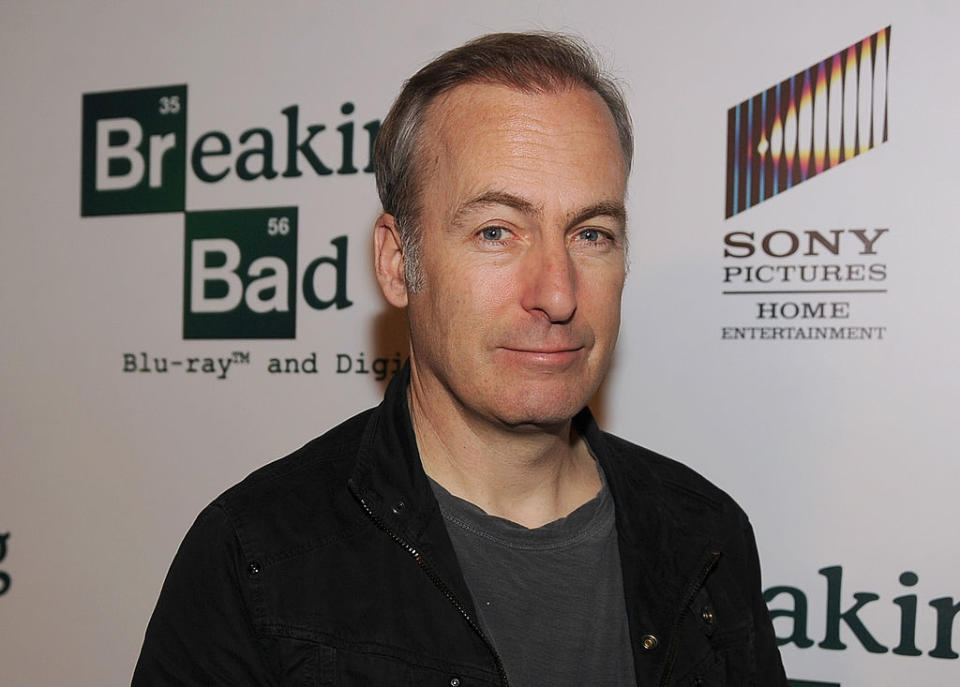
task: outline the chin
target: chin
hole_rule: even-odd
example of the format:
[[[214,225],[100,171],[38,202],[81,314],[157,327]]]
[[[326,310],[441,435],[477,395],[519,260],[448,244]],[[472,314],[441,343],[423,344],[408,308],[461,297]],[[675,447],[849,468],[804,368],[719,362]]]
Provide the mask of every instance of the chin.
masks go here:
[[[514,397],[510,403],[504,404],[501,399],[497,413],[499,420],[509,426],[519,428],[525,426],[536,428],[556,426],[565,424],[585,406],[590,397],[582,394],[561,394],[541,391],[527,394],[520,393]]]

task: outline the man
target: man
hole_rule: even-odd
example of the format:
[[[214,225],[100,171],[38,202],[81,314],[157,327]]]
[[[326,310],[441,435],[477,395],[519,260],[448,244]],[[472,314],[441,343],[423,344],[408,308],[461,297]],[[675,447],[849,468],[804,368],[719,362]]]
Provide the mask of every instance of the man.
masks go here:
[[[149,626],[133,685],[649,685],[786,685],[772,628],[761,594],[755,546],[748,520],[727,495],[675,462],[600,432],[586,407],[608,368],[618,332],[627,243],[624,199],[633,146],[628,114],[618,89],[600,73],[585,46],[565,37],[543,34],[502,34],[483,37],[436,59],[408,81],[381,128],[374,164],[384,213],[375,226],[375,268],[387,301],[408,311],[411,358],[378,407],[349,420],[293,454],[256,472],[206,508],[182,543]]]

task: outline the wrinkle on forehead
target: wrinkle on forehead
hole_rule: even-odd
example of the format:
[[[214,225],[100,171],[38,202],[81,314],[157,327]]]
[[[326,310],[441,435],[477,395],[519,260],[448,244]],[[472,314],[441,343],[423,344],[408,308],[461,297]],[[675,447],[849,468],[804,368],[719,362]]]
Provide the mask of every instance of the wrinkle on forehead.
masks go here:
[[[625,177],[627,172],[613,117],[600,95],[578,85],[572,85],[552,90],[527,92],[499,84],[472,83],[458,86],[438,96],[428,107],[422,133],[428,132],[422,147],[433,164],[433,171],[437,170],[443,154],[449,154],[451,146],[458,145],[459,127],[465,118],[484,121],[490,128],[488,132],[500,132],[500,144],[505,144],[522,159],[535,156],[550,148],[561,151],[577,146],[577,138],[594,136],[599,132],[612,132],[614,146],[611,151],[620,163]],[[531,106],[531,98],[545,98],[560,97],[572,93],[592,101],[597,106],[585,111],[581,109],[582,116],[558,130],[555,122],[548,122],[541,116],[540,107]],[[501,99],[491,106],[491,92],[499,91],[522,97],[505,100]],[[551,140],[557,142],[552,146],[548,145]]]
[[[503,206],[511,208],[523,214],[534,216],[541,219],[544,215],[544,208],[542,204],[536,204],[527,199],[509,192],[494,189],[480,194],[466,201],[458,207],[453,219],[454,225],[464,215],[477,208],[497,206]],[[565,221],[568,226],[573,226],[589,219],[604,216],[612,218],[622,226],[626,225],[626,210],[624,204],[617,200],[603,200],[582,208],[576,208],[568,210],[565,215]]]

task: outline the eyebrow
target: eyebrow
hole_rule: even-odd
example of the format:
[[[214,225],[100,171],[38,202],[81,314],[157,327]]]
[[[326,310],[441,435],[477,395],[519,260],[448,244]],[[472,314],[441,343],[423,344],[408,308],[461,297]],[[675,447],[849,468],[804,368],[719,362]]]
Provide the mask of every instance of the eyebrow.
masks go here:
[[[572,216],[568,223],[571,228],[584,221],[595,217],[606,216],[610,217],[617,221],[622,227],[626,227],[626,210],[623,202],[606,201],[602,201],[582,209]]]
[[[475,208],[493,205],[500,205],[514,209],[523,214],[542,216],[542,207],[536,205],[524,198],[508,192],[492,190],[483,193],[467,201],[459,207],[454,216],[454,224],[458,223],[464,215]],[[571,215],[567,222],[567,227],[572,227],[584,221],[595,217],[608,216],[619,222],[622,226],[626,226],[626,210],[623,202],[611,201],[601,201],[577,211]]]
[[[467,201],[458,208],[454,217],[454,224],[458,223],[462,217],[475,208],[496,205],[502,205],[513,209],[523,214],[542,215],[542,209],[522,197],[507,192],[491,190],[483,193]]]

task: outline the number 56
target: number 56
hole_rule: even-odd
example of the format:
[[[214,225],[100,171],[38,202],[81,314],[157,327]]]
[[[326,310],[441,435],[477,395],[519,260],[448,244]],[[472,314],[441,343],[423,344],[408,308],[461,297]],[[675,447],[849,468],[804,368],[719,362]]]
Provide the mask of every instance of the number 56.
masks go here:
[[[268,219],[268,235],[272,236],[281,235],[287,235],[290,229],[289,222],[289,218],[285,217],[272,217]]]

